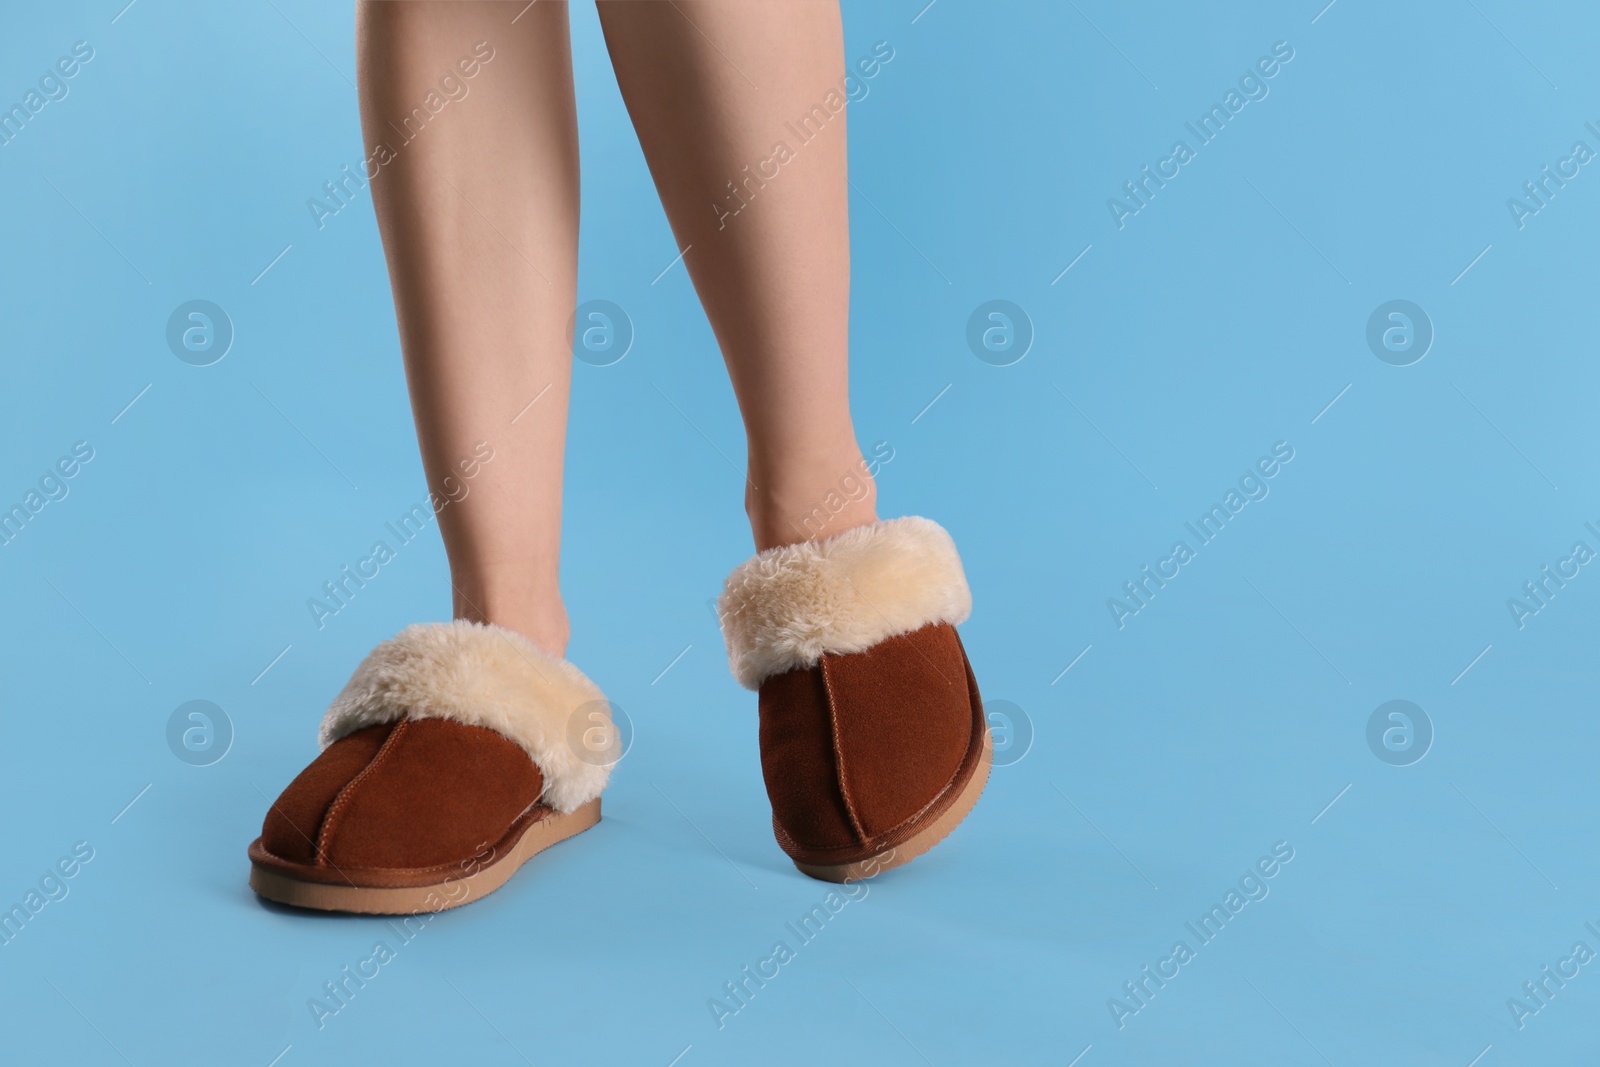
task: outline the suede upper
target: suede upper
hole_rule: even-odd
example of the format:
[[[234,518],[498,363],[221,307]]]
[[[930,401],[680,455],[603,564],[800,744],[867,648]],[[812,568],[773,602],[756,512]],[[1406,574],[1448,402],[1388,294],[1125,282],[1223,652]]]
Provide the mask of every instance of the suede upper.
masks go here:
[[[763,771],[780,845],[797,861],[815,863],[846,863],[872,856],[906,838],[943,811],[978,768],[986,728],[980,698],[957,634],[949,624],[937,623],[883,641],[864,652],[840,655],[825,653],[816,664],[769,677],[760,687],[760,746]]]
[[[275,857],[309,866],[395,869],[454,868],[457,875],[471,873],[471,865],[494,859],[494,849],[520,815],[536,805],[545,785],[540,772],[520,746],[490,730],[441,719],[411,719],[362,728],[334,742],[293,781],[266,814],[261,845]]]

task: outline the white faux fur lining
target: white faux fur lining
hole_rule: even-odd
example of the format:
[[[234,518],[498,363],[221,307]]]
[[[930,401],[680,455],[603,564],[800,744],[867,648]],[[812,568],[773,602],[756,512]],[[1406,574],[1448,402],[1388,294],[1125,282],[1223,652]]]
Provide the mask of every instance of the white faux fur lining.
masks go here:
[[[814,666],[824,653],[847,654],[866,650],[884,640],[938,622],[959,624],[970,614],[971,596],[957,551],[947,531],[929,519],[909,516],[853,528],[823,540],[778,547],[759,553],[730,573],[718,602],[718,611],[734,677],[746,688],[757,689],[765,678],[796,668]]]
[[[322,748],[358,729],[403,718],[436,718],[485,727],[518,743],[538,765],[545,782],[542,801],[565,813],[601,795],[621,741],[611,722],[610,707],[599,688],[570,662],[547,655],[521,634],[496,625],[459,621],[412,625],[372,650],[325,713],[318,738]]]

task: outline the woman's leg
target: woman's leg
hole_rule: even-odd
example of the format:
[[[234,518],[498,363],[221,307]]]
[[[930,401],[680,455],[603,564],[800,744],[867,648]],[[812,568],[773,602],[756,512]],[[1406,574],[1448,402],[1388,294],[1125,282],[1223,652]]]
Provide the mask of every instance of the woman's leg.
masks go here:
[[[369,152],[382,143],[392,151],[376,158],[371,190],[389,267],[409,388],[428,484],[441,499],[467,493],[438,512],[454,589],[454,616],[492,622],[519,631],[553,655],[564,655],[569,626],[558,588],[563,454],[571,361],[569,322],[575,301],[579,193],[577,143],[566,4],[545,0],[521,11],[525,2],[493,3],[363,2],[358,7],[357,40],[362,125]],[[463,475],[481,457],[483,444],[494,451],[469,482]]]
[[[971,810],[986,780],[990,748],[980,699],[954,624],[965,619],[971,599],[955,547],[943,529],[920,517],[875,524],[875,501],[851,427],[847,397],[848,235],[843,51],[839,11],[833,0],[603,0],[600,10],[614,67],[679,244],[724,354],[746,424],[751,482],[745,495],[758,550],[858,530],[847,552],[793,551],[778,572],[758,557],[734,569],[719,600],[719,616],[736,678],[760,692],[759,748],[776,837],[802,873],[835,882],[857,881],[911,860],[938,842]],[[838,510],[842,486],[864,483],[868,491]]]
[[[842,33],[838,4],[815,0],[602,0],[598,8],[617,77],[680,248],[722,350],[745,422],[748,447],[746,505],[758,549],[826,536],[875,519],[875,491],[854,437],[847,390],[849,261]]]

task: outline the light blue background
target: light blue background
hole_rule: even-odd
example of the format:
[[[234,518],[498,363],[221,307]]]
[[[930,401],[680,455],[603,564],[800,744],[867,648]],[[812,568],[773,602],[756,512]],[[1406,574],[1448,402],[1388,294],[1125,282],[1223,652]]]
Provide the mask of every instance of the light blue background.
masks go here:
[[[267,803],[312,755],[319,712],[368,648],[406,623],[449,613],[443,551],[431,528],[319,632],[304,603],[424,494],[370,199],[315,227],[304,201],[360,155],[349,6],[296,0],[219,4],[105,1],[4,7],[0,98],[9,104],[78,39],[96,56],[0,155],[1,499],[9,506],[80,439],[96,456],[0,555],[3,604],[0,899],[9,907],[78,840],[95,856],[0,954],[4,1060],[136,1064],[548,1063],[677,1064],[1573,1064],[1592,1061],[1600,965],[1588,966],[1519,1031],[1506,1003],[1600,924],[1594,654],[1600,579],[1586,568],[1519,631],[1505,603],[1600,521],[1593,414],[1600,172],[1588,166],[1520,230],[1505,203],[1600,121],[1599,15],[1580,3],[1078,4],[903,0],[847,5],[847,57],[887,40],[896,54],[850,111],[856,426],[895,451],[879,476],[882,513],[933,516],[961,545],[977,607],[962,632],[987,697],[1022,707],[1036,737],[1021,761],[997,769],[973,817],[927,858],[876,881],[719,1031],[706,1004],[828,891],[794,871],[772,840],[757,758],[755,702],[730,679],[709,599],[750,547],[741,507],[741,425],[711,337],[681,263],[654,280],[677,253],[612,78],[592,5],[572,9],[584,161],[581,299],[611,299],[629,312],[638,340],[618,365],[574,368],[564,569],[575,659],[631,716],[638,730],[595,830],[543,856],[491,899],[437,917],[320,1030],[306,1001],[394,932],[382,921],[265,908],[248,890],[245,852]],[[1105,604],[1279,440],[1296,450],[1269,488],[1120,631]],[[1296,850],[1269,888],[1119,1031],[1106,1005],[1279,840]],[[1269,87],[1120,231],[1105,205],[1280,40],[1295,52]],[[168,314],[195,297],[221,304],[237,331],[227,358],[202,369],[178,361],[163,339]],[[192,698],[223,706],[237,734],[220,763],[188,767],[166,747],[167,716]],[[1437,334],[1426,359],[1395,368],[1367,349],[1368,314],[1397,297],[1423,306]],[[967,316],[991,298],[1024,307],[1037,336],[1025,359],[995,368],[967,349]],[[1368,715],[1397,697],[1420,704],[1437,734],[1420,763],[1387,766],[1366,745]]]

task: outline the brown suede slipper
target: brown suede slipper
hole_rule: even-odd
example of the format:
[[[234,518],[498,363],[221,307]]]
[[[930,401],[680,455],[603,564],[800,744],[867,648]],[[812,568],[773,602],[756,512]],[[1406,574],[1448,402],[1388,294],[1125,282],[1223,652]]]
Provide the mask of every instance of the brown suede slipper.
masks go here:
[[[383,914],[436,912],[476,900],[499,887],[534,854],[599,822],[600,796],[619,751],[619,738],[601,691],[571,663],[548,656],[519,634],[500,627],[459,620],[410,627],[369,654],[325,714],[320,731],[322,753],[291,783],[266,814],[261,837],[249,846],[252,888],[264,898],[305,908]]]
[[[718,603],[733,674],[747,688],[759,690],[761,760],[778,843],[803,873],[832,882],[854,881],[909,862],[946,837],[974,806],[988,776],[992,747],[975,679],[954,626],[970,614],[970,593],[950,535],[929,519],[906,517],[853,528],[825,540],[767,549],[730,574]]]

